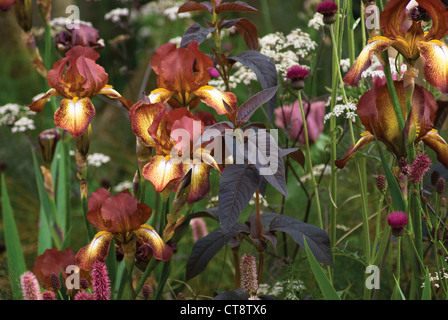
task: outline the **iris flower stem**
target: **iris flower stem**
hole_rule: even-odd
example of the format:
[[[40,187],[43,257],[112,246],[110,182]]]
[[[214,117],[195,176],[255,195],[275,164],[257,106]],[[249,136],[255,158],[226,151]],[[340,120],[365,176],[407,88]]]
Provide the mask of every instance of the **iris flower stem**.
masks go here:
[[[138,283],[135,289],[135,295],[134,299],[139,294],[144,285],[146,280],[151,273],[158,265],[160,261],[161,260],[151,259],[147,266]]]
[[[368,212],[367,193],[365,181],[366,181],[365,170],[362,170],[362,167],[358,158],[355,156],[355,164],[359,182],[360,186],[360,190],[362,206],[363,235],[364,254],[370,261],[371,253],[370,244],[369,223]],[[340,68],[339,55],[336,46],[335,47],[336,42],[334,29],[330,26],[330,31],[331,37],[333,44],[333,57],[335,60],[335,70],[338,81],[334,82],[337,84],[339,83],[342,91],[343,99],[345,104],[348,104],[348,100],[344,89],[343,80]],[[353,146],[356,143],[354,133],[353,123],[349,119],[349,129]],[[370,292],[365,287],[364,292],[364,298],[369,300]],[[332,228],[335,228],[336,221],[335,220],[335,216],[332,221]]]
[[[318,186],[314,175],[310,149],[309,142],[308,133],[305,115],[302,102],[301,92],[299,89],[298,94],[298,98],[301,114],[302,119],[304,119],[303,122],[304,136],[305,140],[306,150],[307,157],[311,180],[314,188],[315,197],[316,201],[316,206],[318,214],[319,227],[323,229],[323,223],[319,197]]]

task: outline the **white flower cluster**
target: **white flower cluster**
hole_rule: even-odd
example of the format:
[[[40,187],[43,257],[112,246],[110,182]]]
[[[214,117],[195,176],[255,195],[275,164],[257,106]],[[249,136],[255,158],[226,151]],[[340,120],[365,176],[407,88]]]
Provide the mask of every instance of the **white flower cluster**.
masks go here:
[[[311,51],[315,50],[317,46],[316,42],[312,40],[309,34],[304,32],[300,29],[295,29],[286,35],[280,32],[271,33],[259,39],[260,52],[273,60],[278,73],[286,80],[286,70],[294,65],[300,64],[300,60],[305,60],[309,58]],[[235,71],[229,78],[230,87],[233,89],[239,84],[250,85],[251,81],[257,81],[257,76],[252,70],[239,63],[234,64]],[[222,80],[218,78],[210,80],[209,84],[220,90],[226,89]]]
[[[313,17],[313,18],[309,20],[308,25],[308,27],[312,28],[316,30],[318,30],[323,26],[325,25],[323,21],[323,15],[317,12],[316,12]]]
[[[110,21],[114,23],[118,23],[121,21],[122,17],[128,17],[129,15],[129,9],[125,8],[116,8],[105,14],[105,20]]]
[[[94,153],[90,155],[89,156],[87,160],[89,166],[99,167],[104,164],[109,162],[112,159],[108,156],[100,153]]]
[[[157,0],[149,2],[138,9],[133,9],[130,15],[130,20],[133,21],[138,18],[142,17],[153,16],[159,16],[163,17],[164,16],[171,20],[173,17],[173,19],[189,17],[191,13],[185,14],[177,14],[178,9],[185,1],[173,0]]]
[[[178,19],[186,19],[191,18],[191,13],[189,12],[178,13],[179,6],[174,6],[166,9],[163,11],[163,15],[170,21],[174,21]]]
[[[435,272],[434,277],[431,272],[429,275],[429,279],[431,283],[435,288],[439,288],[440,286],[440,284],[436,282],[446,279],[448,279],[448,272],[445,270],[439,272]],[[422,283],[421,288],[424,288],[425,283]]]
[[[302,280],[296,279],[291,280],[285,280],[277,282],[272,286],[265,284],[260,284],[257,293],[259,295],[268,295],[279,296],[283,294],[285,300],[295,300],[299,299],[298,293],[306,289]]]
[[[293,30],[285,36],[283,33],[279,32],[268,34],[259,40],[260,48],[261,53],[271,58],[276,65],[277,70],[280,74],[284,75],[287,69],[293,65],[300,64],[301,60],[305,60],[309,58],[311,51],[315,50],[317,46],[316,42],[312,40],[310,35],[298,28]]]
[[[356,114],[357,107],[355,103],[349,100],[347,104],[340,103],[335,105],[333,109],[333,112],[328,112],[324,117],[324,122],[328,121],[331,117],[340,117],[342,114],[346,119],[350,119],[353,123],[355,120],[357,115]],[[338,97],[337,96],[336,101],[342,101],[342,97]],[[330,100],[331,98],[328,99],[326,104],[327,106],[330,104]]]
[[[14,103],[10,103],[0,107],[0,126],[12,126],[11,131],[14,133],[20,132],[24,132],[28,130],[35,130],[34,120],[29,117],[35,115],[35,112],[29,110],[28,106],[22,106]]]
[[[127,180],[122,182],[121,182],[114,187],[113,190],[115,192],[120,192],[128,189],[132,189],[133,185],[132,181]]]

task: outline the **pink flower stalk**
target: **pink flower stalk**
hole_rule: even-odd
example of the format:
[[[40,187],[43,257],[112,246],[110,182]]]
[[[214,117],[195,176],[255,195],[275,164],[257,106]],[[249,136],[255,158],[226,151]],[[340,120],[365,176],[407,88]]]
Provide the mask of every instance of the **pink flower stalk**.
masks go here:
[[[410,181],[415,183],[419,182],[430,168],[431,164],[431,160],[430,159],[427,155],[423,154],[419,154],[415,159],[411,166],[410,173]]]
[[[288,137],[294,141],[298,138],[299,143],[305,144],[305,135],[302,126],[303,122],[301,114],[299,102],[297,101],[293,104],[284,106],[274,110],[275,119],[275,123],[278,128],[286,130]],[[319,101],[317,102],[312,102],[310,108],[307,102],[303,102],[304,113],[306,117],[306,121],[309,141],[311,143],[317,140],[322,132],[324,127],[325,105],[325,101]]]
[[[110,280],[108,276],[108,271],[106,266],[103,261],[98,260],[93,263],[92,269],[92,283],[94,295],[94,300],[110,300],[111,291],[110,286]]]
[[[50,291],[46,291],[42,293],[42,300],[57,300],[56,297],[55,291],[54,293],[53,291],[49,290]]]
[[[389,225],[392,229],[392,234],[395,236],[402,236],[404,233],[404,228],[408,223],[409,221],[408,216],[405,212],[401,211],[393,211],[388,215],[387,220],[387,221]]]
[[[95,300],[94,296],[95,295],[86,291],[80,291],[78,292],[77,292],[74,298],[74,300]]]
[[[315,10],[319,13],[323,15],[323,22],[326,24],[331,24],[335,22],[335,14],[337,13],[338,7],[337,3],[331,0],[321,1],[317,6]]]
[[[240,264],[241,272],[241,287],[243,290],[251,295],[255,295],[258,289],[258,283],[256,265],[256,260],[254,256],[250,255],[244,255],[241,259],[241,266]]]
[[[207,235],[208,233],[207,227],[205,222],[204,219],[200,218],[195,218],[190,221],[190,224],[192,228],[193,234],[193,238],[195,244],[199,239],[200,239]]]
[[[39,285],[38,281],[36,277],[33,272],[27,271],[20,277],[20,282],[23,296],[24,300],[41,300],[41,294]]]

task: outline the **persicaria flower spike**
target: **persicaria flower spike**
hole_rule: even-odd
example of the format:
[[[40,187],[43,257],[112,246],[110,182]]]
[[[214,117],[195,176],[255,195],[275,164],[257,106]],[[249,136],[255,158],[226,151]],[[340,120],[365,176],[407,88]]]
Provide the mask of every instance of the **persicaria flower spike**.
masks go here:
[[[46,291],[42,293],[42,300],[57,300],[56,297],[55,292],[50,290],[51,291]]]
[[[22,275],[20,279],[20,283],[24,300],[41,300],[41,295],[38,281],[33,272],[27,271]]]
[[[101,261],[97,260],[93,265],[92,270],[92,281],[94,296],[94,300],[110,300],[111,291],[110,286],[110,281],[106,265]]]
[[[320,2],[317,6],[315,10],[319,13],[323,15],[323,22],[326,24],[333,24],[335,21],[335,16],[337,12],[338,8],[338,6],[336,2],[329,0],[328,0]]]
[[[412,164],[410,172],[410,181],[416,183],[420,181],[424,175],[430,168],[431,164],[431,160],[430,159],[427,155],[423,154],[419,154],[416,158]]]
[[[437,180],[436,185],[436,192],[439,194],[443,194],[444,190],[445,190],[446,180],[443,178],[441,177]]]
[[[256,266],[256,261],[254,256],[250,255],[244,255],[241,259],[241,287],[243,290],[251,295],[255,295],[258,289],[258,284]]]
[[[377,189],[380,191],[384,191],[386,186],[385,176],[381,174],[379,174],[376,181],[377,185]]]
[[[200,218],[195,218],[190,221],[191,228],[192,226],[193,235],[193,239],[195,243],[200,239],[207,235],[208,234],[207,227],[205,223],[204,219]]]
[[[86,291],[80,291],[75,295],[74,300],[95,300],[94,297],[95,296],[91,293]]]
[[[387,220],[388,224],[392,229],[392,234],[395,236],[402,236],[404,233],[404,229],[406,225],[407,225],[409,221],[408,216],[405,212],[401,211],[393,211],[388,215]]]

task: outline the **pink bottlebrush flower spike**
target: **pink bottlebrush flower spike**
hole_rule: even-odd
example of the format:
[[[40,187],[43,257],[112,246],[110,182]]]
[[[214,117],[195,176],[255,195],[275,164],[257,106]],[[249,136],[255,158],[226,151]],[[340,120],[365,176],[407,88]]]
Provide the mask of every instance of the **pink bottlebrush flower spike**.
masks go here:
[[[410,173],[410,181],[415,183],[419,182],[430,168],[431,164],[431,160],[430,159],[427,155],[423,154],[419,154],[413,162],[411,166]]]
[[[77,292],[74,298],[74,300],[95,300],[94,297],[95,296],[91,293],[86,291],[80,291],[78,292]]]
[[[27,271],[20,278],[20,282],[22,290],[22,292],[24,300],[41,300],[41,294],[39,284],[37,279],[33,272]]]
[[[111,291],[110,286],[110,280],[108,276],[108,271],[106,265],[102,261],[96,260],[92,267],[92,283],[94,295],[94,300],[110,300]]]
[[[193,235],[193,239],[195,243],[200,239],[207,235],[208,234],[207,227],[205,223],[204,219],[200,218],[195,218],[190,221],[191,228],[192,226]]]
[[[46,291],[42,293],[42,300],[57,300],[56,297],[55,291],[54,293],[53,291],[49,290],[50,291]]]
[[[258,288],[258,283],[256,265],[256,260],[254,256],[250,255],[244,255],[241,259],[241,288],[252,296],[252,295],[256,295]]]
[[[388,215],[387,220],[387,221],[389,225],[392,229],[392,234],[395,236],[402,236],[404,233],[404,227],[408,224],[409,220],[408,216],[405,212],[401,211],[393,211]]]

